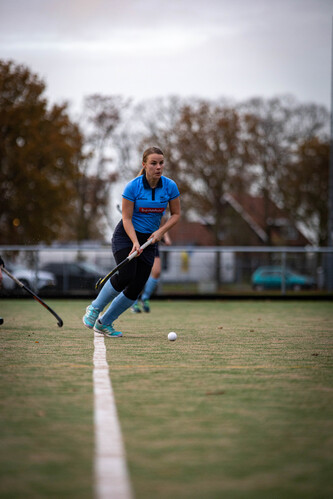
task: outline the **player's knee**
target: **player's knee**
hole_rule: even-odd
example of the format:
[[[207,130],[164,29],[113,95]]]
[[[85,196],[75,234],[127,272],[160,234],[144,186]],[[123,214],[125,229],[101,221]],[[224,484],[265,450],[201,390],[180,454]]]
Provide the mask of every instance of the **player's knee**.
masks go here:
[[[135,300],[136,300],[142,291],[145,283],[133,282],[129,284],[124,291],[125,296],[130,299]]]
[[[142,290],[136,291],[132,289],[127,288],[124,290],[124,294],[128,299],[133,300],[137,300]]]

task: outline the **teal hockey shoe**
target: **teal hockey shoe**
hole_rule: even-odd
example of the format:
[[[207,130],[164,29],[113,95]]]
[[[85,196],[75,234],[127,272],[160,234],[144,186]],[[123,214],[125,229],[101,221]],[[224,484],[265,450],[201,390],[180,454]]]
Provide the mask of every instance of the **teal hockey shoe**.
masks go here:
[[[115,330],[112,324],[110,325],[103,325],[98,319],[95,323],[93,330],[98,333],[108,337],[114,338],[123,337],[122,332],[118,331]]]

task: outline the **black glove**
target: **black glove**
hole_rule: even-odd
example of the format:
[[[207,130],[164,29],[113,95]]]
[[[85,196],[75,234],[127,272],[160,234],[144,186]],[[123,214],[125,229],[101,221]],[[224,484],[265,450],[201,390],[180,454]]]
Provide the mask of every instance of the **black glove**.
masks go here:
[[[1,266],[5,267],[5,264],[2,258],[1,257],[0,255],[0,266],[3,265]]]

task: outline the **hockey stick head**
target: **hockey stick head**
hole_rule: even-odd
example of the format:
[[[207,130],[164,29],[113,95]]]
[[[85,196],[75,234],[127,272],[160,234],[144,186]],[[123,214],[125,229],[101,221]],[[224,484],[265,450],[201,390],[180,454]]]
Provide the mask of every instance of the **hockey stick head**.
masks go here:
[[[39,303],[45,308],[56,318],[58,326],[61,327],[63,326],[63,321],[55,311],[50,307],[36,294],[29,288],[25,285],[18,279],[10,273],[7,269],[3,268],[2,269],[16,284],[22,288],[27,292]]]
[[[109,279],[118,271],[119,267],[118,265],[117,267],[110,272],[110,273],[103,277],[99,278],[95,285],[95,288],[96,290],[103,286],[106,282]],[[123,261],[122,263],[124,263]]]
[[[105,278],[99,278],[95,285],[95,288],[96,290],[99,289],[100,286],[102,282]]]

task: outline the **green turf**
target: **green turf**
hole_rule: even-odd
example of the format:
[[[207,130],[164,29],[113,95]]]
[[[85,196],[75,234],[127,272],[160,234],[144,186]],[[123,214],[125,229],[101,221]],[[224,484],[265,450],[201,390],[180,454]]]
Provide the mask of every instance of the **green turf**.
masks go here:
[[[151,314],[133,314],[126,312],[116,324],[125,333],[121,339],[106,339],[108,361],[124,438],[132,484],[137,499],[164,498],[328,498],[333,496],[332,464],[333,404],[332,359],[333,307],[331,302],[215,301],[153,301]],[[86,301],[49,301],[65,321],[64,329],[59,329],[54,318],[35,302],[26,300],[1,300],[0,313],[7,321],[0,328],[2,351],[1,374],[1,428],[0,489],[0,497],[93,497],[93,405],[92,368],[93,336],[80,325]],[[173,329],[178,335],[177,342],[168,342],[167,333]]]
[[[1,415],[0,423],[1,441],[0,466],[0,498],[91,498],[93,482],[92,467],[94,438],[93,433],[92,357],[93,343],[80,326],[82,305],[69,302],[49,302],[64,319],[65,325],[63,329],[58,328],[56,321],[47,311],[33,300],[0,300],[0,310],[5,322],[0,328],[1,348],[1,386],[0,393]]]

